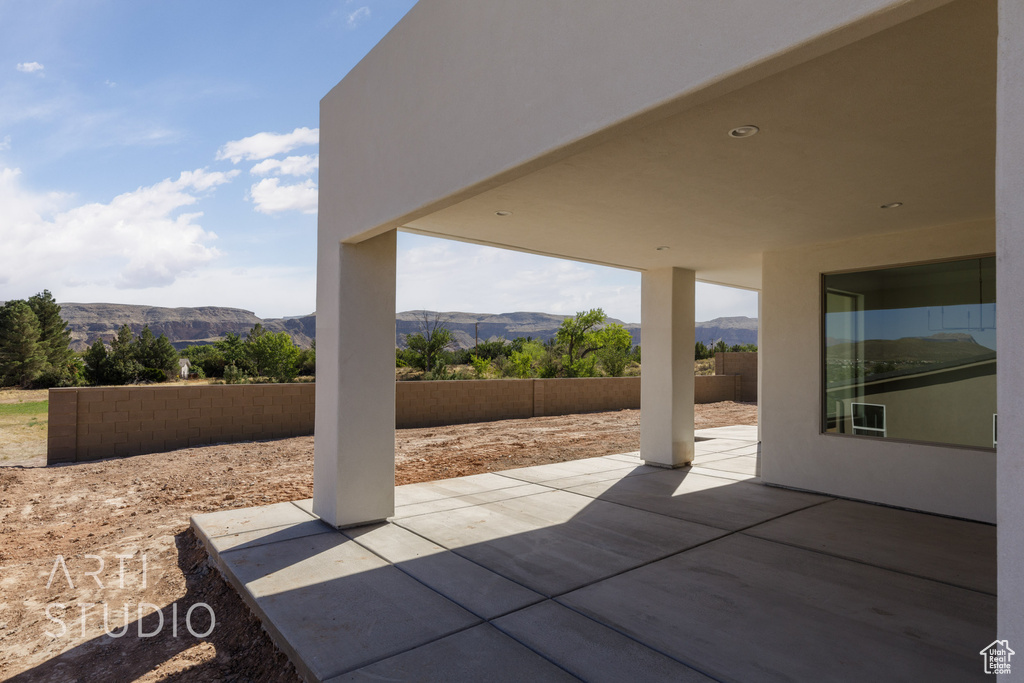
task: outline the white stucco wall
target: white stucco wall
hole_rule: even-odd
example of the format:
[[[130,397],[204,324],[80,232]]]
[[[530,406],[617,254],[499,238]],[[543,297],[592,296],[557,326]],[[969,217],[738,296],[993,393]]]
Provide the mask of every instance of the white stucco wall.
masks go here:
[[[625,6],[616,0],[590,0],[585,4],[529,0],[510,2],[466,2],[462,0],[423,0],[321,101],[320,216],[321,228],[337,240],[359,240],[422,216],[626,130],[678,112],[845,45],[945,4],[947,0],[642,0]]]
[[[939,227],[932,229],[764,254],[761,299],[760,360],[761,474],[765,482],[993,523],[996,516],[996,454],[982,450],[904,443],[875,439],[822,434],[820,427],[821,306],[820,275],[826,272],[874,268],[951,258],[990,254],[995,251],[995,230],[992,221]]]
[[[997,346],[1015,352],[1000,354],[998,374],[998,400],[1001,416],[998,473],[998,637],[1018,645],[1024,642],[1024,492],[1024,383],[1024,356],[1019,352],[1024,333],[1024,175],[1024,4],[1016,0],[1000,0],[997,117],[997,168],[996,191],[998,250],[997,257],[997,295],[1000,301],[1013,301],[1013,306],[997,306]],[[1014,661],[1014,680],[1024,680],[1024,666]]]

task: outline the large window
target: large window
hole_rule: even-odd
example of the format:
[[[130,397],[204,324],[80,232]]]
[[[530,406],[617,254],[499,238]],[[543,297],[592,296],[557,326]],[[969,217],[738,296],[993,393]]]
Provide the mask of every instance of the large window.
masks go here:
[[[989,448],[995,446],[996,372],[995,259],[990,257],[823,276],[823,432]]]

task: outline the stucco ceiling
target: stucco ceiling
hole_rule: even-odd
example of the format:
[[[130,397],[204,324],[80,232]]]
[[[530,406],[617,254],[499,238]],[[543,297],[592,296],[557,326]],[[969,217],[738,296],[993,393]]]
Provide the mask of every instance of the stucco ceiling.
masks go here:
[[[843,48],[650,125],[612,139],[406,225],[409,230],[637,269],[671,266],[694,268],[701,280],[759,288],[761,253],[791,246],[994,218],[996,2],[960,0]],[[757,135],[743,139],[730,138],[727,131],[749,123],[761,128]],[[880,209],[889,202],[903,202],[900,208]]]

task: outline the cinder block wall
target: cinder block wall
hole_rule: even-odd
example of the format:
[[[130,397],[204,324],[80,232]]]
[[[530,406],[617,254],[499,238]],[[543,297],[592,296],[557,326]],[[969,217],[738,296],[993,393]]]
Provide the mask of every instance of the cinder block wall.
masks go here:
[[[396,383],[396,428],[422,427],[534,417],[534,380],[500,379],[487,380],[421,381]]]
[[[737,375],[726,376],[718,375],[695,376],[695,403],[699,404],[738,400],[741,389],[741,377]]]
[[[608,377],[601,378],[541,379],[533,380],[534,416],[544,416],[640,408],[640,377]]]
[[[189,387],[111,387],[50,389],[47,463],[78,462],[166,451],[204,444],[271,439],[313,434],[315,384],[276,384],[272,385],[233,385]]]
[[[313,434],[315,384],[269,384],[265,385],[231,385],[74,388],[50,389],[47,464],[86,461],[166,451],[204,444],[262,440]],[[562,379],[396,382],[396,428],[406,428],[640,408],[640,377]],[[695,402],[700,403],[736,400],[740,389],[741,376],[697,376],[695,380]]]
[[[756,402],[758,391],[758,354],[754,352],[727,352],[715,354],[715,375],[737,375],[741,377],[741,387],[739,395],[735,400],[747,402]]]

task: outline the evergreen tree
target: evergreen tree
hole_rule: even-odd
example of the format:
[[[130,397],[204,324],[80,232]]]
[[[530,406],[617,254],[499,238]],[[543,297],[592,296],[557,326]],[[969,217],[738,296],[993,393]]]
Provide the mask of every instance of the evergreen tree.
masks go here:
[[[177,373],[180,367],[179,363],[180,353],[167,338],[163,333],[156,339],[156,359],[159,364],[155,366],[169,373]]]
[[[0,311],[0,374],[5,385],[16,384],[27,387],[42,373],[47,364],[45,349],[40,343],[40,328],[39,323],[29,304],[22,300],[8,301]]]
[[[140,367],[140,376],[150,381],[165,381],[168,374],[178,371],[178,353],[163,334],[158,339],[147,325],[143,329],[138,337],[133,343],[133,357]]]
[[[106,377],[106,370],[108,355],[106,347],[101,339],[96,339],[90,347],[85,353],[83,357],[85,365],[85,376],[87,381],[93,385],[100,385],[107,384]]]
[[[232,333],[228,333],[224,338],[213,345],[221,352],[224,366],[233,365],[240,371],[249,369],[249,362],[246,356],[246,348],[245,343],[238,334]],[[251,335],[258,330],[262,330],[261,326],[257,325],[250,334]]]
[[[118,334],[111,342],[104,373],[105,383],[113,385],[122,385],[134,382],[138,379],[141,373],[141,367],[135,358],[135,348],[132,331],[127,324],[119,330]]]
[[[66,383],[71,377],[74,366],[75,353],[70,349],[71,336],[67,323],[61,316],[61,307],[57,304],[49,290],[44,291],[29,298],[27,302],[38,320],[40,331],[39,343],[45,354],[48,367],[43,370],[52,380],[53,385]]]

